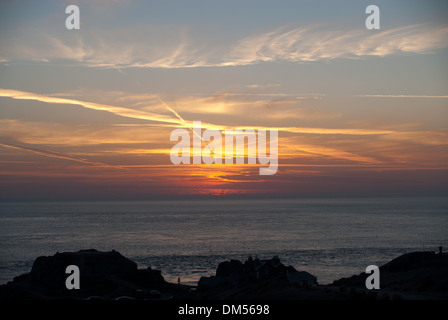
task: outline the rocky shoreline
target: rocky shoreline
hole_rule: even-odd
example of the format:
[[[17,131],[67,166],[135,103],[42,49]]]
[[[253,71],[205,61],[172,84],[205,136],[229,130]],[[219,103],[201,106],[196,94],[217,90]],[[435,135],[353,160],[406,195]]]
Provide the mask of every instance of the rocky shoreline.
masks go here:
[[[30,272],[16,277],[12,281],[0,286],[0,299],[5,300],[180,300],[357,300],[448,300],[448,254],[440,252],[413,252],[402,255],[380,267],[381,289],[366,290],[365,282],[368,275],[364,273],[347,278],[339,279],[328,285],[319,285],[314,276],[304,271],[298,271],[290,266],[284,266],[278,257],[267,260],[249,260],[244,263],[234,260],[222,262],[217,268],[216,276],[201,279],[196,287],[166,282],[159,270],[137,268],[137,264],[116,251],[104,252],[91,249],[75,252],[57,253],[53,256],[36,258]],[[67,275],[66,270],[67,265],[77,265],[80,271],[80,288],[69,290],[66,286]]]

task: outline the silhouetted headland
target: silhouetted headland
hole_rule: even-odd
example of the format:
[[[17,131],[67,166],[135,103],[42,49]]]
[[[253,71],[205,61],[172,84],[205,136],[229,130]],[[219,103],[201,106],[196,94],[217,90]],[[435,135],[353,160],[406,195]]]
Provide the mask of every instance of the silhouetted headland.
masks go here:
[[[42,256],[37,258],[34,262],[30,273],[21,275],[5,285],[0,286],[0,298],[6,299],[115,299],[120,297],[139,298],[170,298],[166,295],[176,294],[180,296],[188,291],[189,287],[167,283],[159,270],[154,270],[149,267],[145,269],[138,269],[135,262],[125,257],[115,250],[108,252],[101,252],[93,249],[74,252],[57,253],[50,257]],[[68,276],[65,272],[68,265],[75,265],[79,267],[80,273],[80,289],[67,290],[65,282]]]
[[[372,290],[371,294],[381,295],[384,297],[398,297],[404,299],[416,299],[420,300],[433,299],[448,299],[448,253],[443,253],[441,247],[438,253],[430,251],[422,252],[413,252],[401,255],[380,267],[381,290]],[[330,286],[341,288],[343,290],[350,290],[354,292],[362,292],[365,288],[365,281],[368,276],[365,272],[348,278],[344,278],[333,282]]]
[[[448,254],[440,252],[411,252],[398,257],[380,267],[381,289],[366,290],[365,282],[368,275],[364,273],[337,280],[329,285],[319,285],[317,277],[305,271],[299,271],[291,266],[285,266],[277,256],[267,260],[249,257],[244,263],[237,260],[223,261],[218,265],[215,276],[201,278],[197,286],[189,286],[165,282],[160,270],[149,268],[139,269],[136,263],[116,251],[104,252],[91,249],[74,252],[57,253],[53,256],[39,257],[35,260],[30,272],[16,277],[5,285],[0,286],[0,299],[102,299],[106,300],[119,299],[225,300],[230,299],[263,300],[339,300],[362,299],[382,299],[427,300],[432,299],[443,300],[448,299]],[[66,285],[66,268],[69,264],[79,266],[81,282],[80,289],[67,290]]]

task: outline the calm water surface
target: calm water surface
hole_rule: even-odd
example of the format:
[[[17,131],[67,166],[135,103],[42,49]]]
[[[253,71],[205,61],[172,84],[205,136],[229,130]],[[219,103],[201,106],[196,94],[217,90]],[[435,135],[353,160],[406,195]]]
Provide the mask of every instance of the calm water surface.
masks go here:
[[[93,248],[108,251],[114,249],[138,263],[141,268],[150,266],[161,270],[166,280],[176,282],[179,276],[184,283],[196,284],[200,276],[213,275],[220,261],[232,259],[245,260],[249,254],[263,259],[278,255],[285,264],[313,273],[321,284],[330,283],[334,280],[364,271],[366,266],[372,264],[380,265],[403,253],[419,250],[437,250],[438,246],[448,247],[448,198],[355,198],[349,199],[253,200],[161,201],[135,202],[90,202],[6,203],[0,204],[0,283],[5,283],[20,274],[29,272],[35,258],[42,255],[52,255],[59,252]]]

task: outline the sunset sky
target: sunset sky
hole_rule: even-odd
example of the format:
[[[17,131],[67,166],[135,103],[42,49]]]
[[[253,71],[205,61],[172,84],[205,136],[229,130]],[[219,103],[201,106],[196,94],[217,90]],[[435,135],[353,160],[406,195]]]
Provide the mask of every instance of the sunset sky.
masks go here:
[[[438,1],[241,1],[132,1],[11,1],[0,1],[0,201],[80,199],[142,199],[204,195],[295,196],[410,195],[448,195],[448,1]],[[279,166],[276,175],[259,176],[260,165],[173,165],[170,160],[170,150],[176,143],[169,140],[173,129],[191,127],[193,121],[201,121],[204,129],[278,129]],[[371,4],[379,5],[381,30],[367,30],[365,8]],[[71,4],[79,5],[80,30],[67,30],[65,8]]]

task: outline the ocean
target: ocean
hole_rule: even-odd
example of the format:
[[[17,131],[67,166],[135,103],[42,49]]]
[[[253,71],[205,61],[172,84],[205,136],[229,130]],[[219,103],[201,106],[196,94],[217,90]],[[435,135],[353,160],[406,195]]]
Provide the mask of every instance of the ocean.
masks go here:
[[[209,276],[214,274],[219,263],[225,260],[237,259],[243,262],[250,256],[268,260],[276,254],[284,264],[315,274],[320,284],[329,284],[334,280],[363,272],[368,265],[381,265],[402,254],[413,251],[437,251],[439,246],[448,247],[448,198],[390,198],[307,199],[218,200],[103,202],[0,203],[0,284],[10,281],[16,276],[30,271],[34,260],[39,256],[91,248],[103,251],[115,250],[136,262],[140,268],[150,267],[161,270],[165,280],[176,283],[179,277],[182,283],[195,285],[201,276]]]

